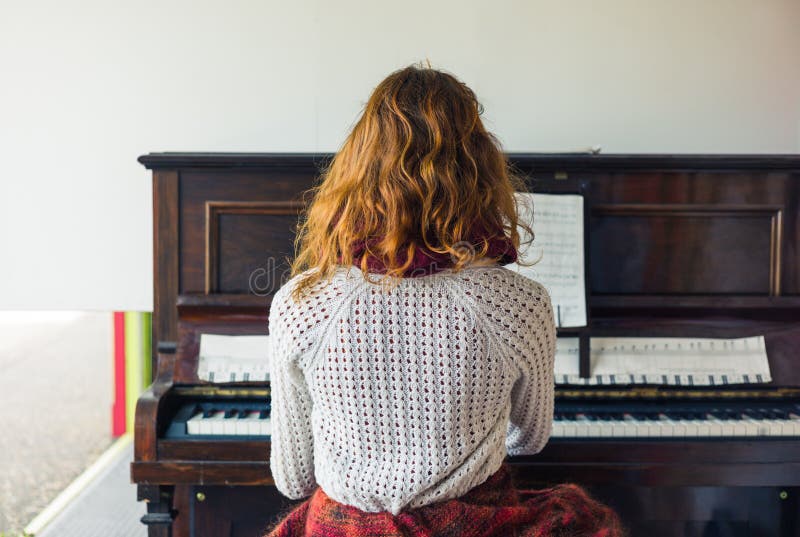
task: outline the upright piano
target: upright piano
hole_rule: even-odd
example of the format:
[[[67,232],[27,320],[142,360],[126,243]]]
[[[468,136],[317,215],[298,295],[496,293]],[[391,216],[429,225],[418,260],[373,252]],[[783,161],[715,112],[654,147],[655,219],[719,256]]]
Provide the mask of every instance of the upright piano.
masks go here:
[[[771,382],[743,382],[630,384],[616,378],[615,383],[557,384],[554,437],[539,455],[509,458],[519,488],[529,490],[561,482],[579,482],[618,511],[633,536],[800,535],[800,155],[647,155],[509,154],[510,161],[532,191],[580,187],[585,197],[587,230],[589,337],[765,338]],[[274,489],[269,467],[270,382],[247,376],[201,381],[198,354],[201,334],[266,335],[270,296],[287,277],[297,219],[307,201],[302,194],[313,185],[331,155],[283,154],[152,153],[138,159],[153,173],[154,259],[153,384],[138,400],[135,424],[135,457],[130,474],[148,508],[143,520],[152,536],[256,536],[293,505]]]

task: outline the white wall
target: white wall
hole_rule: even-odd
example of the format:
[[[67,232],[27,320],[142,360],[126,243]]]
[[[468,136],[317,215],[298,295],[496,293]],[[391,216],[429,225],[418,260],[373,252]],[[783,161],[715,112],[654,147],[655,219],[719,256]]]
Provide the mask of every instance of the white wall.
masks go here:
[[[152,308],[151,199],[149,173],[136,163],[136,156],[151,151],[335,151],[373,86],[391,70],[425,57],[471,84],[485,104],[487,121],[510,151],[564,151],[600,144],[605,152],[800,152],[800,0],[535,0],[270,1],[146,0],[128,2],[47,0],[24,2],[0,2],[0,309],[111,309],[146,310]]]

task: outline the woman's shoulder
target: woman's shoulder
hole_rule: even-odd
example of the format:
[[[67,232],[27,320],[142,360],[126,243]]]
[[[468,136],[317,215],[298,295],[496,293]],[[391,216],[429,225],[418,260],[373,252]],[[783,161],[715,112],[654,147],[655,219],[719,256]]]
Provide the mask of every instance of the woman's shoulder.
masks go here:
[[[543,300],[549,302],[549,294],[545,287],[539,282],[508,268],[496,265],[480,266],[466,268],[454,274],[466,286],[482,291],[481,296],[494,295],[504,296],[516,300],[522,300],[527,298],[539,301]]]
[[[295,299],[294,292],[300,282],[312,275],[318,269],[309,269],[295,275],[280,286],[273,296],[271,310],[285,311],[292,310],[305,311],[317,309],[345,294],[345,288],[350,285],[352,279],[344,271],[337,269],[330,278],[322,277],[307,288],[303,294]]]

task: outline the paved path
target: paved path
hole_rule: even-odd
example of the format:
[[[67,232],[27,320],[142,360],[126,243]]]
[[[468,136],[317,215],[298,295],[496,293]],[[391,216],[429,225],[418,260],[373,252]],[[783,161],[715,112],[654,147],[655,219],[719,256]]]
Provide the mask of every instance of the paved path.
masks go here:
[[[147,531],[140,519],[145,512],[145,504],[135,502],[136,486],[130,483],[130,462],[133,456],[133,448],[131,444],[119,454],[115,461],[100,475],[67,507],[47,526],[35,537],[146,537]]]
[[[64,314],[51,318],[29,314],[15,315],[0,311],[0,531],[15,535],[65,487],[87,467],[111,444],[110,423],[113,382],[112,371],[112,317],[110,313],[91,313],[69,316]]]

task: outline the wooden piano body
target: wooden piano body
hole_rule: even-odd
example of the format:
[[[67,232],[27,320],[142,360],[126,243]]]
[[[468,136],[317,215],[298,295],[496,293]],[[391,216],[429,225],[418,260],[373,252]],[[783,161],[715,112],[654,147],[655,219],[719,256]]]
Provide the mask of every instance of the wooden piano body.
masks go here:
[[[800,401],[800,156],[750,156],[513,154],[510,159],[532,188],[578,185],[585,189],[589,222],[589,301],[592,335],[627,336],[740,337],[765,334],[773,382],[766,384],[696,389],[685,387],[557,387],[557,403],[636,405],[642,401],[682,402],[706,401],[792,404]],[[303,205],[302,193],[313,184],[329,155],[287,154],[195,154],[159,153],[139,158],[153,172],[155,275],[154,349],[156,377],[150,389],[140,397],[136,415],[135,456],[131,472],[141,499],[148,502],[149,535],[256,535],[290,505],[273,487],[269,469],[269,442],[258,438],[195,439],[170,437],[168,430],[179,409],[190,401],[266,401],[269,383],[208,384],[197,379],[199,334],[266,334],[270,296],[287,277],[296,220]],[[800,437],[771,438],[553,439],[539,455],[510,459],[520,488],[533,488],[564,480],[582,483],[619,511],[635,535],[800,535]]]

